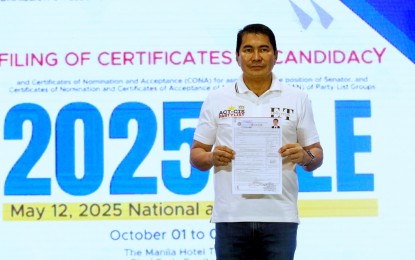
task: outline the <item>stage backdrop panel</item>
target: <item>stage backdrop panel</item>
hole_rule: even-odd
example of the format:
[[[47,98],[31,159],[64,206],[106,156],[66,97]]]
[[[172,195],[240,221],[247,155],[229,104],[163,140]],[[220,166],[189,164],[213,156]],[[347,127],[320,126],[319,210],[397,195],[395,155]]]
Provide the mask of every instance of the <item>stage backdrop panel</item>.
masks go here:
[[[279,57],[274,70],[281,81],[306,91],[310,97],[325,156],[323,166],[314,172],[298,170],[301,223],[299,227],[296,259],[414,259],[413,243],[415,208],[412,188],[415,178],[412,172],[415,121],[412,116],[414,109],[414,4],[410,1],[341,1],[305,0],[259,1],[117,1],[0,1],[0,137],[0,259],[108,259],[127,260],[150,259],[214,259],[214,226],[209,220],[213,203],[213,172],[200,172],[189,165],[189,151],[202,102],[210,91],[227,86],[240,76],[241,71],[235,60],[236,33],[248,23],[265,23],[276,33]]]

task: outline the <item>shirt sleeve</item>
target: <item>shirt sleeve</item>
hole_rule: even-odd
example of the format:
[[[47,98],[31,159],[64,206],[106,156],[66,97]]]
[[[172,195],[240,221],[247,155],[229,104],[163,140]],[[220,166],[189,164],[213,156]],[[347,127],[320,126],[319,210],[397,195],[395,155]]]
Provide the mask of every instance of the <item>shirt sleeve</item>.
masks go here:
[[[298,141],[301,146],[308,146],[313,144],[319,142],[319,136],[316,127],[314,119],[312,107],[311,102],[307,95],[305,95],[301,103],[300,116],[298,123],[297,129]]]
[[[199,118],[198,124],[195,130],[194,136],[194,140],[198,141],[204,144],[210,145],[214,145],[216,140],[217,124],[214,112],[214,105],[215,107],[214,100],[212,92],[205,100],[202,105]]]

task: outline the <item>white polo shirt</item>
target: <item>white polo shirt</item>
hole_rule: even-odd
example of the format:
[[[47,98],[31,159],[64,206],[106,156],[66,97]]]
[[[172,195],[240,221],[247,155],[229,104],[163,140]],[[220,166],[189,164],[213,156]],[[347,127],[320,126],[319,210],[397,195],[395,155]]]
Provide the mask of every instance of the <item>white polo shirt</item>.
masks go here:
[[[246,87],[241,76],[235,83],[220,89],[212,91],[207,97],[202,106],[198,125],[195,131],[194,139],[208,145],[225,145],[232,148],[232,117],[271,117],[278,118],[282,131],[282,144],[297,143],[304,147],[320,141],[315,125],[311,105],[306,93],[298,89],[281,83],[273,73],[272,85],[268,91],[258,97]],[[214,179],[215,199],[211,222],[299,222],[297,202],[298,196],[298,179],[295,170],[296,165],[288,160],[283,158],[282,195],[254,195],[232,194],[232,168],[231,164],[225,167],[214,167]]]

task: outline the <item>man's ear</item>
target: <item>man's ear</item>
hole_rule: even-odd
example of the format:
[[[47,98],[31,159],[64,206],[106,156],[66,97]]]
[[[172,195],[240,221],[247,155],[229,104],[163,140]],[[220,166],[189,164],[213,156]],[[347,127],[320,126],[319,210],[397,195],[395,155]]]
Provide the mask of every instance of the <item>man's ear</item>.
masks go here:
[[[240,61],[239,52],[237,52],[235,57],[238,65],[240,66]]]

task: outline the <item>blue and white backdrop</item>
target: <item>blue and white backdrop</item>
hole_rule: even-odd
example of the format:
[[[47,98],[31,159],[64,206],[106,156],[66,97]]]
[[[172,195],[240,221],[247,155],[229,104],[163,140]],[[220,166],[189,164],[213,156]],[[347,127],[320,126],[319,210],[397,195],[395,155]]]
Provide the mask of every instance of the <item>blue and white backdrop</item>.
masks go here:
[[[234,81],[241,73],[234,59],[237,30],[250,23],[266,23],[276,34],[280,54],[274,70],[282,81],[306,91],[310,97],[325,153],[324,166],[312,173],[299,171],[301,224],[299,228],[296,259],[414,259],[415,208],[413,182],[414,112],[415,8],[413,1],[351,0],[334,1],[316,0],[247,1],[243,0],[217,1],[100,1],[92,0],[20,1],[2,0],[0,4],[0,187],[0,259],[113,259],[122,260],[145,259],[214,259],[214,225],[208,222],[213,200],[212,173],[193,170],[188,163],[189,150],[202,101],[210,91]]]

